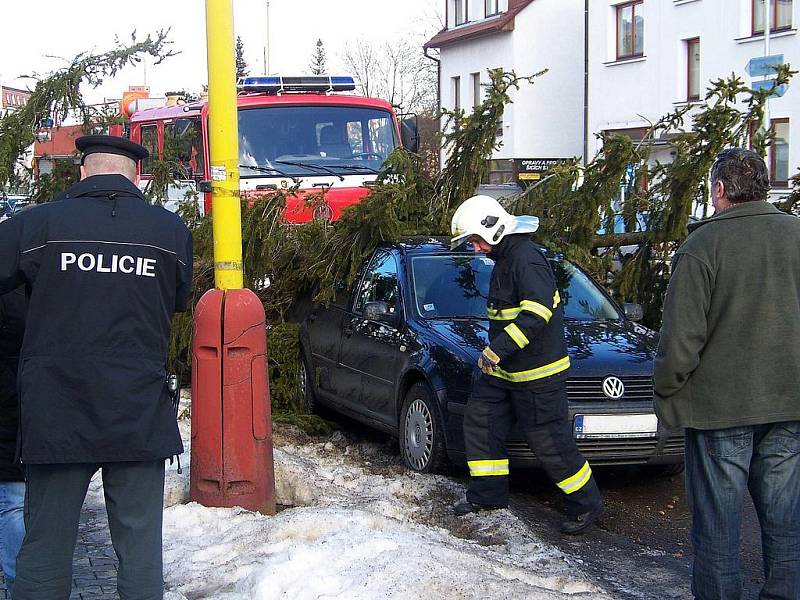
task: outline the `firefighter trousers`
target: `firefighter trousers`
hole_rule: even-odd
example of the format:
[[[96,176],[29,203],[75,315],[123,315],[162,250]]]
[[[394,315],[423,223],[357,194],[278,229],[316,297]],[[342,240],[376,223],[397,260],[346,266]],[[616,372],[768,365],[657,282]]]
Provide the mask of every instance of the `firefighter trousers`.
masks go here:
[[[464,424],[465,451],[471,475],[467,496],[468,501],[483,505],[506,506],[509,500],[509,464],[506,446],[506,439],[514,423],[518,421],[521,432],[549,477],[563,493],[565,509],[568,515],[573,516],[595,509],[603,502],[588,463],[577,448],[568,417],[566,382],[560,382],[535,388],[521,386],[512,388],[495,384],[492,377],[483,375],[477,382],[465,409]]]

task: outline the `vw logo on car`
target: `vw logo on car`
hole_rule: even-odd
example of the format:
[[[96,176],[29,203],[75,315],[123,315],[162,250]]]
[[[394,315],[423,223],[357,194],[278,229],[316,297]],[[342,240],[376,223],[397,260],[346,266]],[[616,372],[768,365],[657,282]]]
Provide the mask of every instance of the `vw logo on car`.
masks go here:
[[[618,377],[610,376],[604,379],[602,383],[602,389],[605,396],[610,399],[617,400],[621,398],[624,394],[625,388],[623,382]]]

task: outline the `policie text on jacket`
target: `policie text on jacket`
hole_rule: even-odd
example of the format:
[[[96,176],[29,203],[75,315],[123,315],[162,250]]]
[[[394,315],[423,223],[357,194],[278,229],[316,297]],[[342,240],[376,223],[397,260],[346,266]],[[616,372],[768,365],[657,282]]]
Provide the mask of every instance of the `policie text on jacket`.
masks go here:
[[[156,259],[113,254],[107,257],[103,254],[96,254],[85,253],[77,255],[70,252],[61,252],[61,272],[76,268],[84,272],[93,271],[100,273],[118,273],[147,277],[156,277],[155,270],[157,263]]]

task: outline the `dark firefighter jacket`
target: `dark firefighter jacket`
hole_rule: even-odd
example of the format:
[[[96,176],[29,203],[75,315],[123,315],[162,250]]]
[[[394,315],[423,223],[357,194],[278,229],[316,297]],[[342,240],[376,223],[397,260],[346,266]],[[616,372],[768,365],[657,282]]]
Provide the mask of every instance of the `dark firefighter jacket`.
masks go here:
[[[26,305],[24,288],[20,287],[6,294],[0,296],[0,481],[23,481],[23,474],[20,464],[15,460],[18,425],[17,371],[24,330]]]
[[[32,464],[158,460],[183,451],[166,383],[166,362],[172,315],[188,307],[192,268],[192,234],[178,217],[163,208],[148,205],[135,185],[120,175],[96,175],[77,183],[58,200],[27,210],[0,225],[0,294],[24,282],[29,294],[28,319],[20,359],[21,461]]]
[[[492,273],[487,308],[490,321],[489,336],[491,349],[500,357],[499,367],[492,375],[505,384],[533,386],[543,382],[563,380],[570,365],[564,334],[563,309],[552,270],[545,256],[535,245],[527,234],[505,236],[489,255],[496,263]]]

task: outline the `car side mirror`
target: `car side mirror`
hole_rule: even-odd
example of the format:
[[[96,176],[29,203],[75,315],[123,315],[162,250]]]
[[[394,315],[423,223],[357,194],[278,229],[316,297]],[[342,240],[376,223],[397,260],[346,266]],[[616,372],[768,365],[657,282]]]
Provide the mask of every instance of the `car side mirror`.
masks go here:
[[[636,322],[641,321],[644,317],[644,312],[643,308],[641,304],[633,303],[623,303],[623,310],[626,317],[630,320]]]
[[[415,154],[419,152],[418,120],[416,115],[412,115],[402,120],[400,125],[402,146],[410,152]]]
[[[396,315],[390,312],[387,303],[382,301],[367,302],[364,307],[364,316],[366,319],[390,324],[396,324]]]

